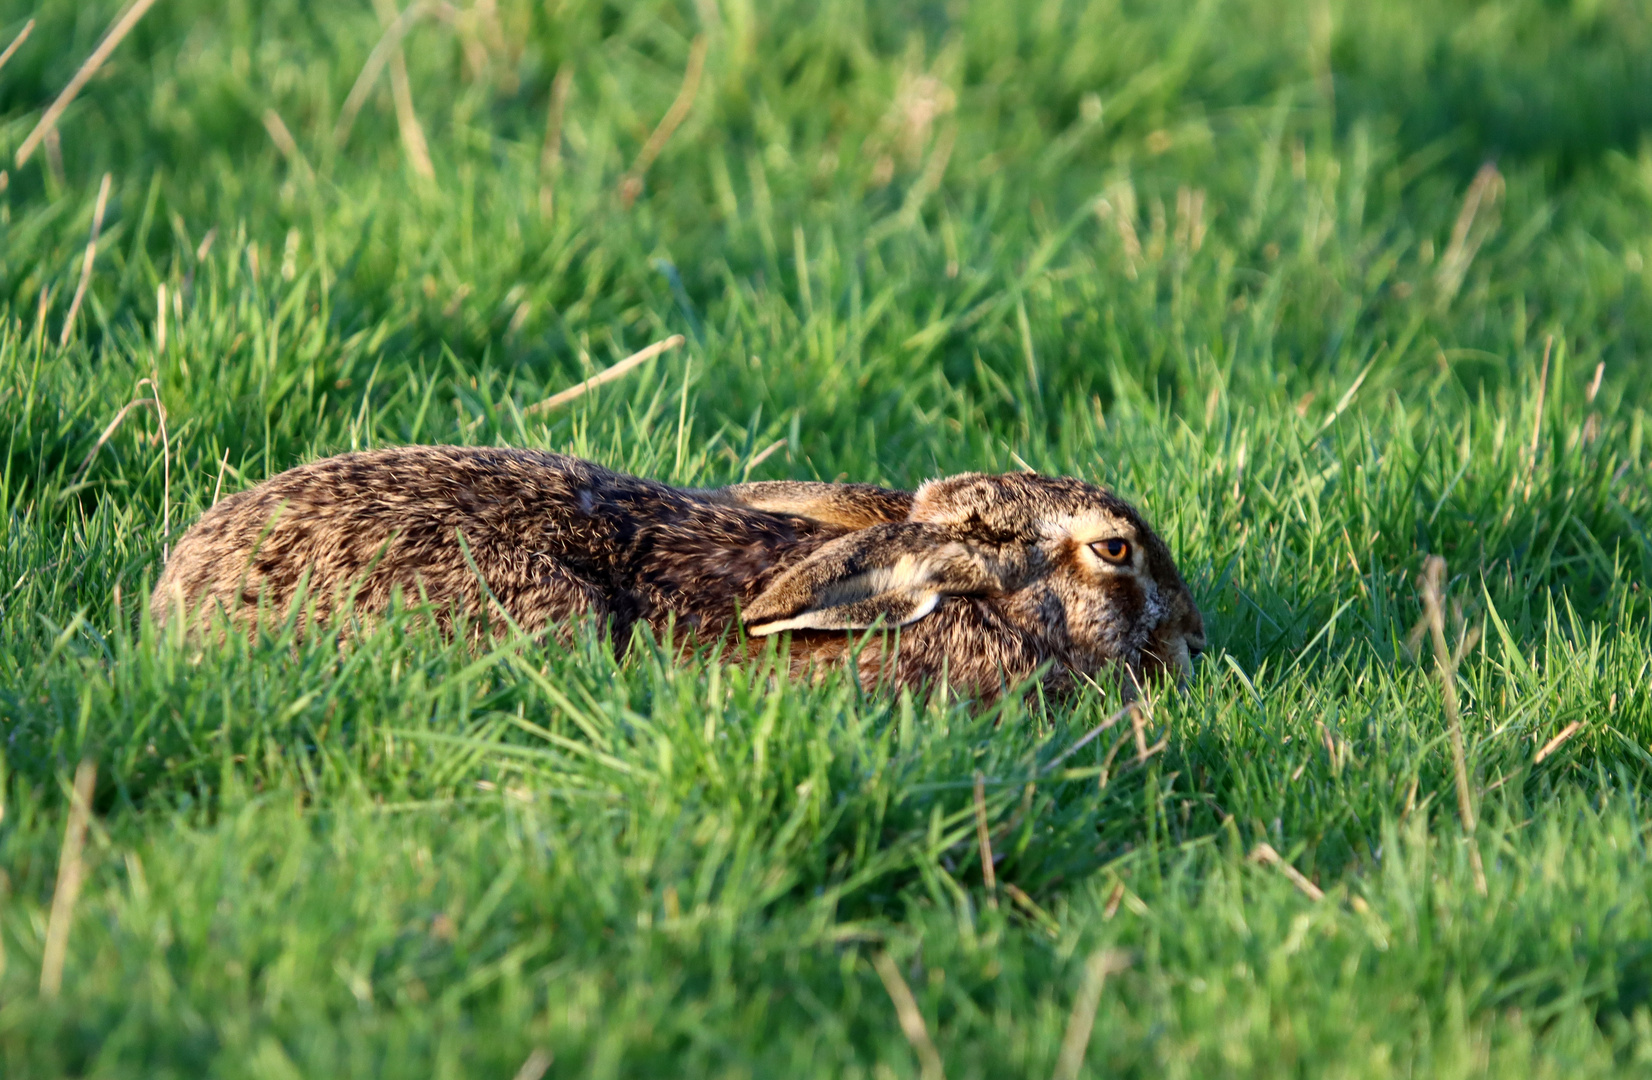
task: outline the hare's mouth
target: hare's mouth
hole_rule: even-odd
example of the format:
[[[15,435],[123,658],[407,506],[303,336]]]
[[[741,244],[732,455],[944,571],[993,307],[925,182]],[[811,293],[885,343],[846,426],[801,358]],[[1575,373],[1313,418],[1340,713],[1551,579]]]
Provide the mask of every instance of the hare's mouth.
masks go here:
[[[1140,662],[1133,666],[1139,669],[1144,682],[1174,678],[1178,688],[1184,688],[1193,675],[1193,658],[1203,652],[1206,644],[1202,635],[1175,634],[1158,638],[1142,650]]]

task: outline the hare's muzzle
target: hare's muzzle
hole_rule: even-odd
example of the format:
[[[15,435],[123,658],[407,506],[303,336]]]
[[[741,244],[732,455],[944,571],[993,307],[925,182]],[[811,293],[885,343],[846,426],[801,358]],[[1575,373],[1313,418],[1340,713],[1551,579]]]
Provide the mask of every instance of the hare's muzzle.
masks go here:
[[[1193,676],[1192,650],[1186,635],[1179,635],[1168,642],[1163,651],[1167,652],[1165,667],[1167,674],[1174,674],[1179,688],[1185,688],[1186,683]]]
[[[1143,667],[1147,675],[1174,678],[1179,688],[1184,689],[1193,674],[1193,659],[1204,651],[1207,645],[1200,616],[1194,611],[1184,617],[1161,625],[1154,635],[1153,641],[1143,652]]]

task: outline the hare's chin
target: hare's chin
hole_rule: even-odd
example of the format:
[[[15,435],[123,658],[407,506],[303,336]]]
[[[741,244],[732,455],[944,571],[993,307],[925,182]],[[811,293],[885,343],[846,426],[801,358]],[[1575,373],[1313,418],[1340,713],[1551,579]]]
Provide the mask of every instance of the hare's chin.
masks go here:
[[[1173,678],[1177,691],[1185,691],[1193,675],[1192,653],[1185,637],[1178,636],[1168,641],[1159,641],[1144,649],[1136,662],[1125,665],[1124,677],[1121,681],[1127,700],[1133,700],[1153,682]]]

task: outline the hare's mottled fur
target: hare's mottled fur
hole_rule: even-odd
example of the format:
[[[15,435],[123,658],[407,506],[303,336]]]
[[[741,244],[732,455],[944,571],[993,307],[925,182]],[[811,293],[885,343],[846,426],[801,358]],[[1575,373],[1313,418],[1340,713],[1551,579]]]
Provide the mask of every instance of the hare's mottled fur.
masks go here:
[[[949,683],[971,693],[991,694],[1049,664],[1048,682],[1057,690],[1115,663],[1140,678],[1157,670],[1184,673],[1204,643],[1201,619],[1165,545],[1130,505],[1084,481],[1027,474],[968,474],[930,481],[913,494],[857,484],[758,482],[714,490],[677,489],[559,454],[512,449],[409,447],[337,456],[291,470],[215,505],[180,540],[150,601],[156,623],[219,611],[233,623],[249,625],[264,612],[283,617],[300,597],[318,620],[346,606],[358,617],[384,612],[398,592],[406,605],[428,601],[444,625],[456,613],[537,633],[595,616],[623,643],[639,623],[697,641],[718,638],[742,621],[752,639],[790,631],[793,669],[848,659],[853,630],[900,627],[899,637],[878,635],[855,654],[863,682]],[[1120,539],[1129,557],[1113,566],[1091,545]]]

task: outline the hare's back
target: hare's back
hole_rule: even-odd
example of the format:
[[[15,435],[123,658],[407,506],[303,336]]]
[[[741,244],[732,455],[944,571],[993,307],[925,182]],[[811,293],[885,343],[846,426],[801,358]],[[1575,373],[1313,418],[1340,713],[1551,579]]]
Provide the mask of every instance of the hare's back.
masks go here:
[[[262,601],[283,612],[302,587],[323,612],[348,588],[356,608],[382,609],[397,586],[474,608],[481,602],[478,570],[496,591],[530,586],[568,594],[534,599],[558,608],[591,606],[591,589],[576,580],[559,583],[558,574],[530,565],[548,535],[561,535],[586,551],[603,549],[602,523],[578,511],[591,492],[638,481],[566,455],[524,450],[435,446],[398,448],[340,455],[297,467],[216,504],[179,540],[152,598],[152,614],[161,623],[181,604],[190,611],[210,602],[229,610],[250,609]]]

